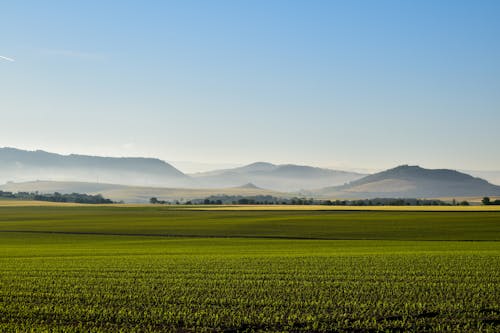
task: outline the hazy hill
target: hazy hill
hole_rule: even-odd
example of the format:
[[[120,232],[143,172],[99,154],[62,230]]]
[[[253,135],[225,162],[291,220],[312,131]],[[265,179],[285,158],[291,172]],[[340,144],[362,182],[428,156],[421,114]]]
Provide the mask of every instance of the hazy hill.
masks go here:
[[[500,185],[500,171],[493,171],[495,170],[489,171],[488,171],[467,170],[462,171],[473,176],[482,178],[493,184],[498,185]]]
[[[236,186],[240,184],[249,183],[253,184],[258,187],[288,192],[293,191],[298,191],[302,189],[312,189],[322,187],[326,185],[338,185],[361,178],[365,175],[356,173],[326,169],[314,167],[288,164],[280,165],[276,165],[264,162],[258,162],[246,166],[230,169],[218,170],[207,172],[191,174],[200,186],[207,187],[223,187]]]
[[[36,192],[48,194],[58,192],[63,194],[74,193],[78,193],[95,194],[102,193],[109,190],[114,190],[127,187],[126,185],[122,185],[102,183],[79,182],[67,181],[31,181],[29,182],[9,182],[0,186],[0,190],[11,192]]]
[[[242,184],[252,184],[256,187],[289,192],[343,184],[350,181],[361,178],[362,174],[305,166],[287,164],[283,165],[276,165],[269,163],[259,162],[236,168],[186,175],[171,165],[159,159],[151,158],[125,157],[104,157],[72,154],[64,155],[46,152],[41,150],[29,151],[12,148],[0,148],[0,184],[10,181],[17,182],[26,182],[38,180],[61,181],[96,183],[106,183],[139,186],[148,186],[176,188],[224,188],[240,186]]]
[[[206,197],[220,195],[248,196],[267,195],[286,197],[289,195],[273,191],[258,188],[251,184],[247,184],[239,187],[210,189],[178,188],[149,187],[141,186],[130,186],[111,184],[76,182],[42,181],[16,183],[12,182],[0,186],[0,190],[12,192],[29,192],[52,193],[57,192],[65,194],[74,192],[92,194],[101,194],[106,198],[116,201],[123,201],[127,203],[147,203],[151,197],[156,197],[161,200],[173,201],[180,200],[202,199]]]
[[[328,187],[315,192],[317,194],[322,196],[344,198],[364,198],[387,197],[412,197],[421,198],[474,196],[495,195],[500,195],[500,186],[493,185],[480,178],[476,178],[464,173],[453,170],[443,169],[425,169],[418,166],[414,166],[403,165],[395,168],[371,175],[365,177],[342,186]]]
[[[38,179],[62,181],[72,181],[114,183],[133,185],[178,186],[191,186],[191,179],[180,171],[162,160],[151,158],[133,158],[129,157],[123,158],[90,156],[84,155],[60,155],[39,150],[35,151],[28,151],[11,148],[0,148],[0,184],[9,181],[30,181]]]

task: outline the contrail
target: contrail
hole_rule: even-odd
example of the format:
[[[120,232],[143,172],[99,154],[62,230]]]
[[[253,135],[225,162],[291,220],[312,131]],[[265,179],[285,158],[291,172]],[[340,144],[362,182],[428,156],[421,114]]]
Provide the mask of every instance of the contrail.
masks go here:
[[[3,59],[9,61],[14,62],[15,60],[11,58],[3,56],[0,55],[0,59]]]

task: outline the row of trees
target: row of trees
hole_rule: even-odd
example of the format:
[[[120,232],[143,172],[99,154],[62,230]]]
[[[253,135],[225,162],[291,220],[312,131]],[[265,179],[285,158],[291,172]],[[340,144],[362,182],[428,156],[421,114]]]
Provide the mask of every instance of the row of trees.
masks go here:
[[[500,200],[497,200],[499,199],[493,201],[488,197],[484,197],[482,200],[483,205],[500,205]]]
[[[283,198],[267,195],[245,196],[218,195],[200,199],[196,199],[183,202],[178,201],[174,202],[159,200],[155,197],[150,199],[150,203],[155,204],[184,204],[189,205],[193,204],[216,205],[230,204],[247,205],[315,205],[338,206],[448,206],[452,204],[439,200],[432,200],[409,198],[381,198],[358,200],[327,200],[308,198],[301,198],[297,197],[291,198]],[[468,201],[464,201],[459,203],[454,202],[454,205],[469,205]]]
[[[109,204],[114,203],[112,200],[105,198],[100,194],[94,195],[76,193],[66,194],[62,194],[58,192],[54,192],[53,194],[41,194],[37,192],[16,192],[18,193],[0,191],[0,198],[23,200],[45,201],[50,202],[69,202],[74,203],[97,204]]]

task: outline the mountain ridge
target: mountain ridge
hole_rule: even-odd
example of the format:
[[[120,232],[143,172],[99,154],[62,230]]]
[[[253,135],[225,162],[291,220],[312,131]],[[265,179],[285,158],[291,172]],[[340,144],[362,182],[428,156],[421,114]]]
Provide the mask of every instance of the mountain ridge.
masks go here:
[[[174,185],[188,185],[191,178],[166,162],[155,158],[133,157],[108,157],[74,154],[65,155],[47,152],[42,150],[28,151],[15,148],[5,147],[0,149],[0,163],[1,181],[29,181],[37,179],[46,179],[62,181],[71,180],[94,182],[99,181],[113,183],[120,183],[128,185],[151,184]]]
[[[425,198],[500,195],[500,187],[480,178],[451,169],[426,169],[416,165],[402,165],[370,175],[294,164],[276,164],[260,161],[236,168],[215,170],[203,173],[185,174],[168,163],[157,158],[135,157],[107,157],[76,154],[62,155],[41,150],[29,151],[7,147],[0,149],[0,184],[10,181],[17,182],[31,182],[41,179],[49,181],[90,183],[95,184],[103,183],[152,188],[217,189],[231,188],[235,189],[262,190],[299,195],[334,198],[364,198],[387,197]],[[91,189],[80,184],[76,189],[80,190]]]
[[[256,162],[251,164],[236,168],[215,170],[211,171],[191,174],[188,174],[199,182],[197,183],[205,187],[211,187],[215,184],[220,184],[224,186],[237,186],[244,183],[251,183],[258,187],[271,189],[279,191],[290,192],[299,191],[305,189],[313,189],[326,184],[333,185],[339,185],[363,177],[363,174],[346,171],[335,170],[309,166],[292,164],[274,164],[266,162]]]
[[[0,148],[0,184],[8,181],[21,182],[27,182],[36,180],[69,181],[97,183],[101,182],[134,186],[144,186],[186,188],[217,188],[236,187],[250,183],[259,188],[282,192],[295,192],[302,189],[311,189],[331,185],[338,185],[365,176],[362,174],[345,171],[327,169],[303,165],[287,164],[275,164],[260,161],[236,168],[215,170],[203,173],[186,174],[164,161],[156,158],[136,157],[112,157],[75,154],[64,155],[40,150],[29,151],[8,147]]]
[[[326,187],[316,191],[317,194],[322,195],[350,198],[401,197],[431,198],[440,197],[461,196],[500,195],[500,186],[492,184],[483,179],[472,176],[455,170],[447,169],[426,169],[419,166],[401,165],[394,168],[370,175],[341,186]]]

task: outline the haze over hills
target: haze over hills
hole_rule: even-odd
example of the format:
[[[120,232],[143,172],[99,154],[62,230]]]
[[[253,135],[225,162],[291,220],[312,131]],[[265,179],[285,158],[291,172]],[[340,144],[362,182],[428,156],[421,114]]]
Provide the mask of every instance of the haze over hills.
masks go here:
[[[12,148],[0,148],[0,184],[10,181],[17,182],[26,182],[38,180],[64,181],[98,183],[106,183],[137,186],[148,186],[178,188],[221,188],[241,186],[243,184],[251,183],[258,187],[278,191],[297,191],[303,189],[311,189],[331,185],[339,185],[362,177],[362,174],[296,165],[275,165],[270,163],[260,162],[241,167],[187,175],[169,164],[159,159],[134,157],[105,157],[81,155],[61,155],[40,150],[34,151],[28,151]]]
[[[277,165],[265,162],[257,162],[241,167],[186,175],[166,162],[154,158],[118,157],[104,157],[80,155],[60,155],[39,150],[35,151],[28,151],[11,148],[0,148],[0,184],[10,182],[0,187],[0,189],[8,191],[30,191],[71,193],[73,192],[108,195],[112,200],[123,200],[129,202],[144,202],[156,193],[163,195],[163,200],[199,199],[206,195],[217,195],[272,194],[284,196],[304,196],[328,198],[359,198],[394,197],[417,198],[496,196],[500,195],[500,187],[461,172],[445,169],[432,170],[419,167],[405,165],[367,176],[362,174],[314,167],[289,164]]]
[[[145,203],[149,202],[150,198],[155,197],[161,200],[172,201],[172,202],[177,200],[184,201],[196,199],[202,199],[211,196],[225,195],[236,196],[246,196],[267,195],[281,197],[289,197],[290,194],[273,191],[259,188],[252,184],[246,184],[238,187],[224,188],[207,188],[203,189],[189,188],[177,188],[134,186],[130,186],[115,184],[111,184],[80,182],[46,181],[34,181],[30,182],[22,182],[18,183],[10,182],[0,186],[0,191],[16,192],[28,192],[51,193],[58,192],[64,194],[75,193],[98,194],[117,202],[122,201],[126,203]]]
[[[313,193],[325,197],[348,198],[402,197],[425,198],[449,197],[482,196],[489,195],[491,196],[500,195],[500,186],[494,185],[481,178],[476,178],[464,173],[453,170],[443,169],[425,169],[418,166],[414,166],[403,165],[395,168],[371,175],[365,177],[342,186],[327,187]]]
[[[162,160],[151,158],[145,158],[125,157],[121,158],[80,155],[73,154],[69,155],[61,155],[40,150],[34,151],[28,151],[12,148],[0,148],[0,184],[9,181],[20,182],[38,180],[71,181],[112,183],[128,185],[155,186],[175,186],[179,187],[192,186],[191,179],[180,171]]]
[[[190,174],[197,182],[201,187],[209,187],[220,186],[224,187],[235,186],[245,183],[251,183],[258,187],[271,189],[279,191],[291,192],[322,187],[326,184],[333,185],[340,185],[363,177],[365,175],[352,172],[333,170],[307,166],[289,164],[277,165],[265,162],[257,162],[252,164],[237,168],[218,170],[200,173]]]

